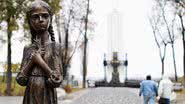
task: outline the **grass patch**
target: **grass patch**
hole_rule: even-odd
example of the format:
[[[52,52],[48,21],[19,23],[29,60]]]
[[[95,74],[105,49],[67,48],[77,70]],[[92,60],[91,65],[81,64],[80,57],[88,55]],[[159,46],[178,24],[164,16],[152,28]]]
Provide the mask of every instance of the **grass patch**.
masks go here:
[[[11,95],[14,96],[23,96],[24,94],[25,87],[23,87],[19,85],[18,84],[15,79],[15,77],[12,77],[11,90]],[[6,78],[3,78],[3,76],[0,76],[0,96],[6,96],[6,90],[7,86],[6,82]]]
[[[182,91],[174,91],[177,93],[181,94],[185,94],[185,89],[180,90]]]
[[[181,94],[185,94],[185,90],[184,88],[181,92]]]
[[[83,90],[83,88],[72,88],[72,92],[71,93],[77,92]]]

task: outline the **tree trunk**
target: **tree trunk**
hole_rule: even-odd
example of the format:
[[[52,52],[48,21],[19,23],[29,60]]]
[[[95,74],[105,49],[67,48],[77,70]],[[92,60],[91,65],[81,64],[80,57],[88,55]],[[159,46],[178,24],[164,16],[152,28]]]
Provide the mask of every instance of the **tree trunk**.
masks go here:
[[[6,77],[5,79],[6,75],[6,72],[3,72],[3,75],[2,82],[6,82],[5,81]]]
[[[84,42],[84,50],[83,63],[83,88],[87,87],[86,86],[86,81],[87,67],[87,44],[88,40],[87,37],[87,33],[88,25],[87,27],[88,22],[89,8],[89,0],[87,0],[87,7],[85,21],[85,29]]]
[[[175,55],[174,44],[172,42],[172,48],[173,60],[174,65],[175,77],[175,81],[179,80],[178,79],[177,73],[176,64]]]
[[[65,46],[64,57],[63,61],[64,63],[64,69],[65,67],[64,72],[65,75],[63,76],[68,77],[67,75],[69,74],[67,74],[68,70],[67,72],[68,68],[67,70],[68,62],[67,64],[68,51],[69,35],[68,31],[69,33],[68,29],[68,27],[65,31]],[[68,78],[67,77],[67,79],[68,79]]]
[[[86,88],[86,81],[87,67],[87,38],[85,34],[85,36],[84,39],[85,37],[84,44],[84,50],[83,63],[83,88]]]
[[[10,27],[10,18],[8,18],[7,21],[8,27],[7,31],[8,39],[7,38],[8,42],[8,49],[7,64],[8,65],[7,72],[7,87],[6,91],[7,95],[11,95],[11,89],[12,75],[11,68],[12,70],[11,65],[12,67],[11,62],[11,37],[12,33]]]
[[[162,65],[162,77],[164,74],[164,60],[161,61]]]
[[[184,88],[185,86],[185,38],[184,34],[185,30],[183,22],[183,19],[181,15],[178,15],[180,19],[182,31],[181,32],[183,44],[183,66],[184,76],[183,80],[184,78]]]
[[[185,47],[184,34],[183,36],[183,52],[184,50],[183,55],[183,63],[184,75],[184,87],[185,85]]]

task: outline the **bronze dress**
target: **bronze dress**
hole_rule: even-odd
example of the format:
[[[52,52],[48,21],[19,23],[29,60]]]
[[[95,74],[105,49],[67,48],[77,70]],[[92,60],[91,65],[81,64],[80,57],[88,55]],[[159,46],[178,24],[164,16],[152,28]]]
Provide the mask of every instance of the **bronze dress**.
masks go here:
[[[52,79],[51,77],[47,77],[45,72],[38,66],[34,65],[29,74],[30,75],[25,76],[23,72],[21,70],[24,70],[24,67],[28,64],[30,60],[30,56],[35,48],[35,45],[31,44],[33,45],[24,48],[22,63],[21,65],[20,71],[17,76],[16,79],[18,83],[22,86],[26,86],[23,102],[23,104],[57,104],[57,98],[56,87],[59,87],[62,81],[61,63],[59,55],[60,50],[59,49],[60,46],[55,43],[50,43],[46,46],[45,47],[45,51],[44,60],[48,65],[54,73],[59,73],[57,77],[60,77],[59,80]]]

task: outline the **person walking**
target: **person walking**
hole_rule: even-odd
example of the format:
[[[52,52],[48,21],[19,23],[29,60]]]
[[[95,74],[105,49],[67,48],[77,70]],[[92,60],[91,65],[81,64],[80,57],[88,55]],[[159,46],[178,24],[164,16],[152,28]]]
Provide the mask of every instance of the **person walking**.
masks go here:
[[[170,104],[170,97],[172,93],[173,89],[173,83],[172,82],[167,75],[163,75],[162,79],[159,84],[158,92],[159,96],[158,95],[159,103],[160,104]]]
[[[148,75],[146,76],[146,80],[142,81],[140,85],[140,87],[139,96],[143,95],[144,100],[144,104],[155,104],[155,99],[157,95],[158,97],[158,92],[156,82],[152,80],[151,81],[151,77],[152,76]]]

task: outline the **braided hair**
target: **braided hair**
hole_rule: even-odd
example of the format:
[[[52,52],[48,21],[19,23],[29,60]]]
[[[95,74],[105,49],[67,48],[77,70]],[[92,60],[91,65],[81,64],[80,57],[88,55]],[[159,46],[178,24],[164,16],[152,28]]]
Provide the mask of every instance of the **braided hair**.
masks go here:
[[[47,9],[48,12],[50,16],[50,22],[49,26],[48,31],[50,35],[52,43],[53,42],[55,42],[54,30],[53,29],[52,22],[52,18],[53,14],[51,8],[48,4],[48,3],[45,2],[41,0],[36,0],[33,2],[32,3],[29,8],[27,12],[26,11],[26,15],[30,29],[31,37],[31,42],[33,43],[36,38],[36,32],[31,25],[30,21],[30,17],[33,10],[34,9],[39,5]]]
[[[55,38],[53,29],[53,25],[52,27],[51,23],[48,29],[48,31],[51,37],[51,41],[55,42]]]

